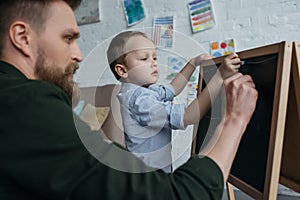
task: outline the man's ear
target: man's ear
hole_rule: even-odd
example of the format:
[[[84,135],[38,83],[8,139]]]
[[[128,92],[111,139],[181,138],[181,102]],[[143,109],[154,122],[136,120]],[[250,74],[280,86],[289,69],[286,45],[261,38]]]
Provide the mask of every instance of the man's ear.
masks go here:
[[[115,66],[115,70],[120,77],[123,78],[127,78],[128,76],[127,70],[125,66],[121,64],[116,64]]]
[[[10,27],[9,32],[9,36],[11,41],[14,46],[26,56],[30,56],[31,52],[31,50],[30,45],[31,47],[30,41],[31,37],[30,33],[32,33],[30,25],[24,22],[20,21],[15,21]]]

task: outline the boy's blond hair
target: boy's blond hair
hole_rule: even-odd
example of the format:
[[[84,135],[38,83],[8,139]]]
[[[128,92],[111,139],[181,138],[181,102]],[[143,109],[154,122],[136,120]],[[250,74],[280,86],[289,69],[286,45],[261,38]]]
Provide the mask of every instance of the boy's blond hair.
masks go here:
[[[150,39],[145,33],[137,31],[126,31],[120,33],[113,38],[108,48],[107,53],[107,57],[110,68],[112,72],[118,81],[121,77],[116,73],[115,69],[115,65],[118,64],[126,64],[125,58],[128,52],[124,52],[124,48],[128,40],[132,37],[138,36],[142,36],[150,40]]]

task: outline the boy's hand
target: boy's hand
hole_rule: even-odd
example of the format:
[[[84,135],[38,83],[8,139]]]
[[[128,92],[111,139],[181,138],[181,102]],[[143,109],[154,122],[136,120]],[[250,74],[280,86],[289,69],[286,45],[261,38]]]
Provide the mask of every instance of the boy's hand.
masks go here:
[[[222,62],[221,66],[220,64],[219,71],[223,79],[226,79],[228,77],[232,76],[232,75],[237,73],[241,65],[241,61],[237,54],[235,53],[233,53],[224,58],[223,64]]]
[[[196,68],[196,67],[200,65],[206,60],[208,60],[214,58],[214,57],[208,54],[202,54],[200,55],[195,57],[191,59],[190,63]]]

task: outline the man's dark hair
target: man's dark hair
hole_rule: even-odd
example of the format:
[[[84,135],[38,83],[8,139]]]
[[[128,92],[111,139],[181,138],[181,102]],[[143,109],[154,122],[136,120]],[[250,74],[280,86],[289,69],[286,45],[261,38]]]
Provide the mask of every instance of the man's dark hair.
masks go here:
[[[55,2],[62,1],[66,3],[74,10],[81,4],[81,0],[5,0],[0,1],[0,57],[2,56],[4,37],[8,32],[11,25],[14,21],[19,20],[24,21],[28,23],[33,27],[35,31],[39,32],[45,28],[44,25],[49,13],[49,4]]]

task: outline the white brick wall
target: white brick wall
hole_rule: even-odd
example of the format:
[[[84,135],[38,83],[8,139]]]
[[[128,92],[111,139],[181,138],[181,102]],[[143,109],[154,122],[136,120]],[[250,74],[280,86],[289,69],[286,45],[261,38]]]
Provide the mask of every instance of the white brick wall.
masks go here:
[[[145,7],[147,16],[145,20],[138,24],[129,28],[134,29],[139,29],[147,27],[152,27],[153,20],[153,16],[173,14],[176,18],[175,25],[175,30],[194,40],[197,44],[195,45],[201,45],[207,52],[209,49],[209,41],[234,38],[237,52],[243,50],[278,42],[285,40],[300,40],[300,0],[212,0],[217,25],[211,29],[193,34],[191,30],[187,5],[190,0],[182,0],[178,1],[168,0],[144,0]],[[128,29],[121,0],[100,0],[100,8],[101,22],[97,23],[80,26],[81,36],[79,43],[85,59],[98,44],[104,54],[106,47],[103,42],[119,32]],[[94,70],[103,71],[107,68],[107,63],[105,55],[87,59],[96,59],[98,64],[97,69],[90,67],[87,69],[87,78],[90,75],[95,75]]]

